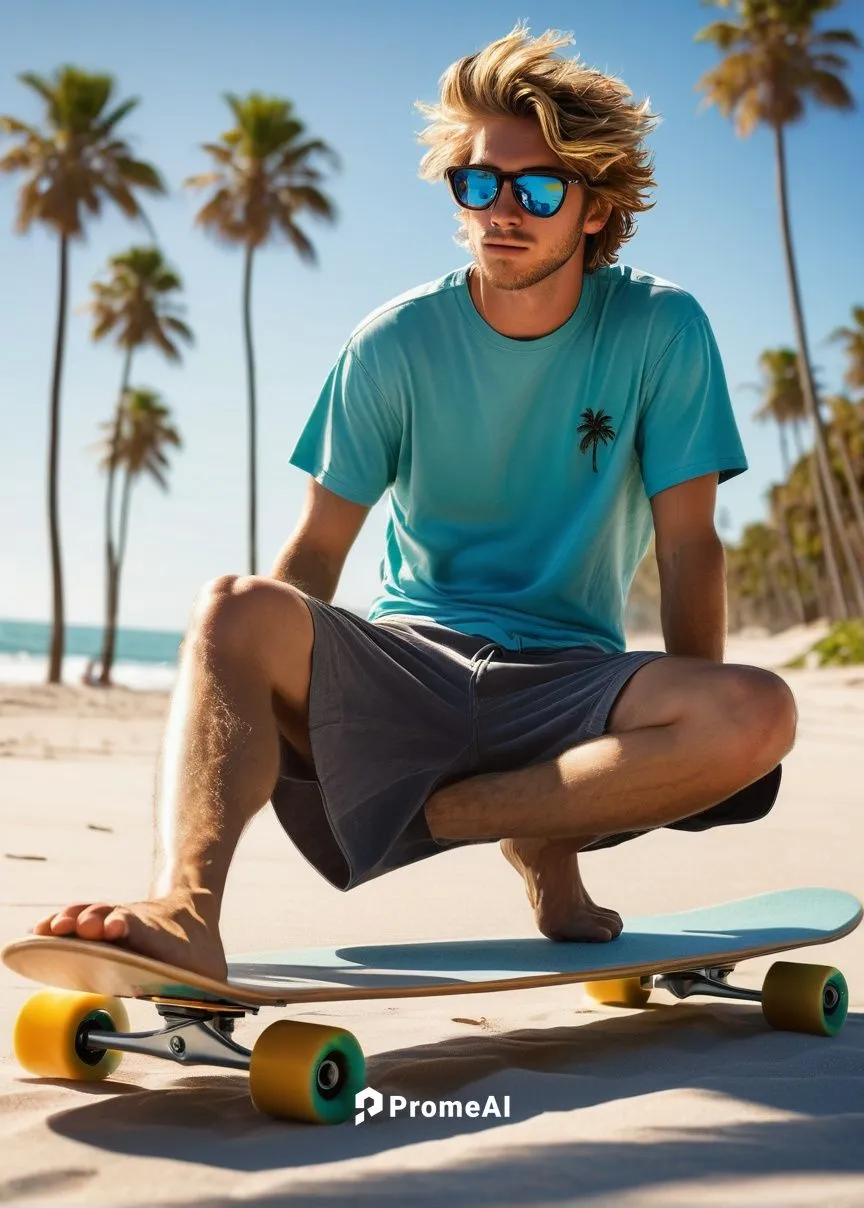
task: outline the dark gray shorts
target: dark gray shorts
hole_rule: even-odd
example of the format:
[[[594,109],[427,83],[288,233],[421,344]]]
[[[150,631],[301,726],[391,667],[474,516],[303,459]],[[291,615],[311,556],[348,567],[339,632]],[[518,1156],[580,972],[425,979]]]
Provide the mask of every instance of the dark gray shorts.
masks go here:
[[[617,697],[631,676],[648,661],[669,656],[660,651],[609,653],[590,646],[509,652],[482,636],[467,635],[432,622],[388,617],[372,623],[339,607],[306,596],[315,631],[309,701],[309,729],[314,768],[283,738],[280,775],[271,801],[282,826],[303,855],[334,886],[344,891],[410,863],[478,840],[436,841],[425,822],[424,803],[438,787],[475,774],[516,769],[553,759],[572,746],[602,735]],[[700,830],[723,823],[752,821],[768,813],[777,795],[780,767],[754,784],[703,813],[671,825],[673,829]],[[644,832],[628,832],[598,839],[592,847],[611,846]]]

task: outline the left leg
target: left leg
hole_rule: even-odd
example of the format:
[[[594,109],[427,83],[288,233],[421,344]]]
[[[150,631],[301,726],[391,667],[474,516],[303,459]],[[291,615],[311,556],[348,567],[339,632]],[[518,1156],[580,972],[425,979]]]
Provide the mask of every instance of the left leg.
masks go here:
[[[442,788],[427,801],[426,818],[433,836],[444,839],[510,837],[501,844],[506,857],[522,872],[541,932],[557,939],[610,939],[621,930],[618,915],[594,906],[581,883],[575,853],[598,836],[656,827],[695,814],[729,797],[773,770],[793,746],[797,714],[791,691],[781,678],[760,668],[718,664],[699,659],[670,657],[653,661],[636,671],[619,696],[602,737],[577,745],[551,761],[508,772],[473,776]]]

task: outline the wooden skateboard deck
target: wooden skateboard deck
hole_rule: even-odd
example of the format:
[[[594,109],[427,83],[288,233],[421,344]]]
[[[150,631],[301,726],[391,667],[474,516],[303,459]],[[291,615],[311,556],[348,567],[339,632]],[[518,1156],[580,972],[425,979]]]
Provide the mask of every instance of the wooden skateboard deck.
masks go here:
[[[832,967],[782,961],[773,964],[760,991],[727,983],[737,961],[838,940],[861,922],[862,905],[851,893],[821,888],[785,890],[683,912],[625,918],[622,935],[608,943],[554,942],[541,937],[360,944],[244,953],[229,959],[227,980],[218,981],[144,957],[112,944],[66,938],[29,936],[6,945],[0,955],[10,969],[56,989],[39,991],[25,1005],[16,1022],[15,1049],[19,1062],[32,1073],[51,1078],[98,1079],[114,1072],[123,1052],[147,1053],[187,1064],[205,1064],[249,1070],[251,1099],[262,1112],[278,1118],[334,1123],[348,1119],[364,1086],[365,1062],[355,1037],[340,1028],[283,1019],[265,1029],[250,1052],[232,1040],[234,1021],[249,1011],[315,1002],[464,994],[582,982],[594,999],[610,1005],[643,1006],[654,987],[680,998],[702,995],[760,1002],[767,1022],[773,1027],[831,1036],[843,1026],[849,994],[842,972]],[[164,1023],[153,1032],[130,1033],[122,998],[151,999]]]
[[[65,938],[29,936],[2,948],[3,963],[24,976],[49,985],[130,998],[177,998],[224,1002],[246,1007],[283,1006],[321,1000],[330,1001],[470,993],[629,977],[716,965],[838,939],[859,925],[863,906],[852,894],[828,889],[790,889],[677,913],[625,918],[623,934],[609,943],[556,943],[543,938],[497,938],[355,945],[250,952],[230,957],[227,981],[200,976],[109,944]]]

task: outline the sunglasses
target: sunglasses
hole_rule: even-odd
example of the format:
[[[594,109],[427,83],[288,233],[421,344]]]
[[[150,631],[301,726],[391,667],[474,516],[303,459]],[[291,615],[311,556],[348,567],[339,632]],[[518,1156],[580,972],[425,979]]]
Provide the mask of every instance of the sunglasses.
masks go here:
[[[536,171],[509,173],[486,167],[469,165],[447,168],[445,174],[455,201],[463,208],[478,211],[487,209],[495,203],[505,181],[511,181],[514,196],[518,204],[530,215],[536,217],[550,217],[557,213],[564,201],[569,184],[583,182],[583,177]]]

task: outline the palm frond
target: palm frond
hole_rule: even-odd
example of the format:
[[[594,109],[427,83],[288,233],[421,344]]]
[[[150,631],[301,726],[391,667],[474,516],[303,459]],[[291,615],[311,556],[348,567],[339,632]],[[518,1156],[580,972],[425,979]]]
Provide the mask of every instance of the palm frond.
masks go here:
[[[777,129],[803,119],[807,99],[829,108],[849,110],[855,102],[839,73],[849,68],[846,59],[825,47],[858,46],[858,38],[849,30],[818,30],[815,26],[816,17],[837,7],[833,0],[737,0],[737,22],[717,21],[694,34],[697,42],[713,42],[725,56],[715,68],[704,73],[695,87],[705,95],[699,109],[716,104],[724,118],[734,115],[736,132],[746,138],[759,123]]]
[[[855,106],[855,100],[843,81],[835,75],[829,72],[820,70],[813,72],[810,81],[810,88],[816,100],[827,107],[845,110],[853,110]]]
[[[103,135],[108,135],[118,123],[140,104],[139,98],[130,98],[122,103],[114,110],[102,120],[99,126],[99,133]]]
[[[694,40],[698,42],[713,42],[722,50],[727,50],[740,42],[746,41],[746,34],[741,27],[731,22],[718,21],[697,32],[694,36]]]
[[[279,226],[302,261],[311,265],[317,265],[318,261],[317,253],[311,242],[303,232],[292,220],[290,214],[285,214],[279,218]]]
[[[190,188],[202,188],[217,184],[221,184],[225,179],[223,174],[219,172],[209,172],[186,177],[183,182],[184,186]]]
[[[855,33],[850,30],[828,30],[815,33],[812,40],[813,46],[826,45],[839,45],[848,46],[857,49],[861,48],[861,42]]]
[[[150,224],[133,197],[133,190],[166,191],[156,168],[134,157],[127,142],[117,137],[116,128],[137,102],[133,100],[123,101],[105,113],[116,84],[112,76],[63,65],[48,80],[34,72],[23,72],[18,79],[37,93],[45,102],[44,131],[12,118],[3,118],[3,132],[22,141],[2,162],[2,171],[23,171],[28,175],[19,192],[16,231],[25,232],[35,221],[46,224],[68,239],[83,238],[86,217],[100,214],[101,200],[110,200],[127,216]]]
[[[188,187],[213,190],[195,217],[195,223],[226,244],[243,244],[253,249],[283,235],[303,261],[310,264],[318,261],[313,245],[297,225],[296,216],[304,211],[333,223],[337,217],[336,208],[318,187],[323,175],[310,160],[315,155],[338,165],[338,157],[323,140],[305,137],[305,127],[295,114],[293,104],[289,99],[252,92],[242,97],[231,92],[223,95],[236,124],[216,142],[205,143],[202,148],[217,161],[220,170],[191,177],[183,183]]]
[[[54,105],[55,101],[55,94],[54,87],[43,77],[34,72],[26,71],[18,75],[18,80],[39,94],[49,107]]]
[[[119,175],[124,181],[137,187],[161,194],[166,193],[166,186],[159,172],[153,165],[125,156],[119,155],[114,160],[114,165]]]

